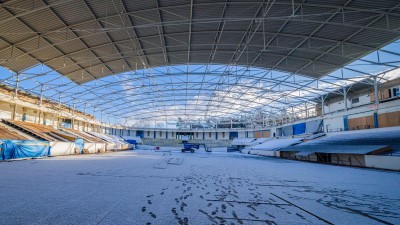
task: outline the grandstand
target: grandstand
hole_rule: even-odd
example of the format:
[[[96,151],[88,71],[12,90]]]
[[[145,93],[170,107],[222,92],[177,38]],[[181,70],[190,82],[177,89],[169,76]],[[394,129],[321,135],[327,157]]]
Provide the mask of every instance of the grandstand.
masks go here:
[[[30,215],[21,219],[0,217],[0,224],[345,224],[350,221],[355,224],[400,224],[400,214],[395,212],[386,213],[388,206],[378,212],[373,207],[352,209],[359,203],[324,202],[326,199],[316,195],[302,198],[299,189],[277,191],[277,188],[300,187],[302,193],[309,193],[314,181],[300,171],[308,171],[316,182],[325,182],[324,174],[317,174],[309,168],[318,168],[318,172],[328,170],[335,181],[336,171],[347,171],[347,176],[361,185],[364,181],[372,186],[376,184],[357,179],[356,171],[366,171],[365,174],[377,169],[391,179],[383,179],[394,186],[389,170],[394,173],[400,171],[400,4],[395,0],[5,0],[0,2],[0,162],[7,174],[0,175],[6,184],[0,188],[0,193],[8,193],[7,187],[40,186],[43,190],[53,190],[41,179],[49,175],[45,171],[59,172],[75,184],[67,189],[81,189],[90,195],[92,189],[97,196],[79,198],[87,202],[96,200],[107,190],[104,206],[86,211],[86,205],[82,205],[82,214],[89,214],[86,219],[62,218],[61,213],[78,206],[52,211],[45,215],[30,209]],[[136,210],[134,217],[114,215],[112,220],[106,220],[112,210],[100,219],[88,220],[110,206],[131,209],[121,196],[117,204],[109,190],[129,193],[128,189],[140,190],[143,196],[154,196],[155,188],[169,181],[181,182],[193,189],[197,188],[202,197],[191,204],[204,207],[198,210],[184,211],[187,203],[183,201],[194,196],[177,196],[171,215],[156,216],[149,197],[144,198],[148,204]],[[201,144],[217,151],[181,153],[182,143]],[[196,183],[213,177],[212,191]],[[38,204],[56,208],[54,202],[41,203],[33,194],[31,206]],[[55,198],[55,196],[74,196],[74,193],[57,193],[59,187],[45,199]],[[1,205],[14,205],[8,209],[15,209],[17,206],[7,201],[13,197],[0,198]],[[330,209],[321,210],[321,215],[310,212],[319,207],[316,202]],[[269,216],[270,208],[254,209],[275,204],[279,206]],[[365,196],[354,201],[364,202],[374,190],[365,191]],[[10,175],[26,176],[22,183]],[[289,185],[286,176],[301,185]],[[2,215],[11,215],[7,208],[0,209]],[[31,164],[25,164],[25,159],[38,159]],[[288,213],[280,208],[281,204],[290,209]],[[291,193],[293,196],[277,197],[283,193]],[[162,196],[171,185],[162,187]],[[136,211],[149,214],[146,216],[137,216]],[[269,198],[257,198],[271,192]],[[21,168],[11,162],[21,161]],[[206,197],[206,193],[223,192]],[[69,170],[56,168],[62,164]],[[125,181],[133,187],[123,187]],[[143,183],[148,189],[135,185]],[[137,183],[125,179],[139,179]],[[347,185],[337,187],[345,191]],[[371,206],[383,203],[377,200]],[[227,205],[232,209],[226,214]]]

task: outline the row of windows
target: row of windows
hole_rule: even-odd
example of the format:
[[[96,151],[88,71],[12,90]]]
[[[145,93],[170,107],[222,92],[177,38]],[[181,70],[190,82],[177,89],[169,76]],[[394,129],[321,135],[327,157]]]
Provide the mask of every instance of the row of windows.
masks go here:
[[[147,131],[147,135],[148,137],[151,136],[151,132],[149,131]],[[159,132],[159,137],[162,137],[162,131]],[[225,132],[223,132],[222,135],[223,138],[225,138]],[[212,134],[210,131],[209,134],[208,132],[210,139],[212,135]],[[200,137],[199,136],[199,133],[196,133],[196,138]],[[172,137],[174,137],[174,132],[171,133]]]

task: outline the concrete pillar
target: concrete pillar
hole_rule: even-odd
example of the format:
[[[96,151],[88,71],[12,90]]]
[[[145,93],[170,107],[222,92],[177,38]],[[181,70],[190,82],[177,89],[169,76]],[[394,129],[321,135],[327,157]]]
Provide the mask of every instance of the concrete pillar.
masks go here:
[[[325,106],[324,100],[324,96],[321,96],[321,114],[323,117],[325,113],[324,104]]]

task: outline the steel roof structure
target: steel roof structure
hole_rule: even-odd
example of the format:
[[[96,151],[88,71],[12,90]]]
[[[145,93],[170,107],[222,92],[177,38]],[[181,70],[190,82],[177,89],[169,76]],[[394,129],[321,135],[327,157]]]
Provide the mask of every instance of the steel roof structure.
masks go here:
[[[178,117],[192,118],[221,117],[253,114],[257,111],[274,113],[303,104],[319,95],[378,74],[382,79],[386,72],[398,69],[400,52],[396,50],[400,36],[400,3],[396,0],[337,0],[331,1],[315,0],[147,0],[9,0],[0,2],[0,65],[13,72],[11,77],[2,78],[3,82],[20,82],[19,86],[81,109],[91,108],[93,113],[99,112],[121,118],[137,120],[174,120]],[[386,61],[379,54],[391,56]],[[370,53],[378,53],[376,58],[371,58]],[[368,68],[376,65],[380,70]],[[365,65],[362,69],[358,63]]]

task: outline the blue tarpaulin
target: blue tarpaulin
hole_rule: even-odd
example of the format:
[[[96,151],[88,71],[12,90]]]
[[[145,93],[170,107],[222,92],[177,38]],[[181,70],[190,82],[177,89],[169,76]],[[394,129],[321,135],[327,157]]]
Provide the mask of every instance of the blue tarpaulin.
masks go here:
[[[25,140],[0,140],[2,152],[1,150],[1,158],[4,160],[19,158],[30,158],[41,157],[50,155],[50,149],[49,142],[47,141]]]
[[[302,134],[304,134],[306,130],[306,123],[299,123],[301,124],[297,124],[293,125],[293,135]]]
[[[132,144],[136,145],[137,143],[137,141],[136,140],[126,139],[124,140],[130,144]]]
[[[80,154],[83,154],[84,144],[84,140],[79,138],[78,137],[75,141],[75,145],[80,151],[79,150]]]

